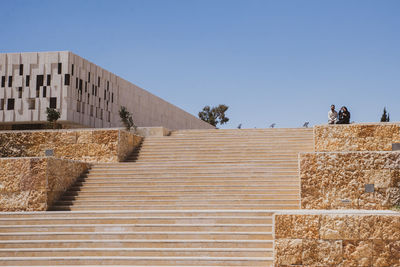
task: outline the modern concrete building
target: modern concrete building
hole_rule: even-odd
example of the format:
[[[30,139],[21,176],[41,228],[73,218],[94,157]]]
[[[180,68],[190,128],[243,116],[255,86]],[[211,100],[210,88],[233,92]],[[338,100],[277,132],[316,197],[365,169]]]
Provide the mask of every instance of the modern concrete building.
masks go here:
[[[120,118],[118,113],[120,106],[125,106],[132,113],[135,124],[142,127],[161,126],[171,129],[208,129],[214,127],[179,108],[135,85],[68,51],[56,52],[10,53],[0,54],[0,129],[35,129],[40,128],[47,122],[46,107],[54,108],[60,111],[61,115],[59,122],[66,128],[91,127],[98,128],[117,127],[121,126]]]

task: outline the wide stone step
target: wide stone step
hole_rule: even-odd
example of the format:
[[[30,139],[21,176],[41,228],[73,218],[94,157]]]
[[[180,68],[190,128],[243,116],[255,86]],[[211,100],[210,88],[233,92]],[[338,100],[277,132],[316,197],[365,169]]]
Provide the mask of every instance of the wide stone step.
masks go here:
[[[198,186],[204,187],[205,186],[219,186],[223,187],[228,186],[243,186],[245,189],[248,185],[248,181],[231,181],[227,180],[211,182],[209,181],[177,181],[173,182],[169,181],[158,182],[154,181],[148,181],[142,182],[125,180],[123,181],[115,181],[95,180],[87,180],[75,183],[75,186],[101,186],[113,187],[134,186],[139,188],[142,187],[148,187],[150,186],[155,188],[168,186],[175,186],[175,188]],[[285,180],[283,181],[279,180],[274,181],[252,181],[251,186],[267,186],[274,185],[278,186],[287,185],[299,185],[299,180]]]
[[[130,185],[122,183],[118,183],[115,185],[110,184],[105,187],[104,185],[88,184],[82,187],[74,186],[69,189],[72,191],[79,191],[83,192],[88,191],[102,191],[106,189],[111,190],[120,190],[127,191],[133,190],[133,192],[140,191],[163,191],[178,192],[186,190],[206,191],[208,190],[212,191],[217,190],[258,190],[281,189],[299,189],[299,183],[290,183],[288,182],[283,184],[276,183],[263,185],[233,185],[229,184],[221,186],[219,185],[163,185],[159,184],[146,186],[140,186],[133,184]]]
[[[297,171],[295,167],[291,166],[292,167],[260,167],[254,168],[250,167],[236,168],[211,168],[209,173],[206,168],[160,168],[154,167],[131,169],[118,169],[114,170],[106,169],[98,169],[91,171],[89,175],[100,174],[118,174],[122,175],[129,174],[153,174],[166,173],[172,175],[179,173],[190,174],[194,173],[199,174],[210,174],[210,172],[214,172],[214,174],[221,173],[235,173],[233,174],[240,173],[248,174],[250,175],[254,173],[282,173],[282,172],[286,173],[290,172],[293,173]]]
[[[193,195],[181,196],[177,196],[176,194],[164,195],[139,196],[123,195],[108,195],[104,194],[102,195],[96,194],[95,196],[85,195],[87,196],[79,195],[68,195],[70,196],[65,195],[60,199],[66,201],[71,201],[75,200],[80,201],[86,200],[87,201],[92,201],[97,200],[98,202],[100,197],[104,201],[108,200],[115,201],[188,201],[186,202],[200,201],[204,200],[204,195],[191,196]],[[272,194],[264,193],[266,194],[238,195],[238,197],[227,195],[216,195],[212,197],[208,197],[207,200],[211,201],[215,201],[219,200],[224,201],[251,200],[294,200],[299,201],[299,194]]]
[[[85,240],[98,240],[96,239],[108,240],[144,239],[148,240],[155,239],[170,239],[193,240],[212,240],[216,239],[225,240],[272,240],[273,236],[271,232],[225,232],[164,232],[107,232],[98,231],[94,232],[81,232],[76,231],[72,232],[29,232],[7,233],[0,233],[0,240],[74,240],[78,239]]]
[[[59,205],[52,206],[50,210],[70,211],[87,210],[85,211],[96,210],[119,210],[122,208],[125,210],[152,210],[156,209],[163,210],[186,210],[201,209],[199,210],[208,209],[210,210],[215,209],[229,209],[233,210],[242,209],[253,210],[251,209],[257,210],[261,209],[276,210],[299,209],[299,204],[232,204],[230,205],[226,204],[222,204],[217,206],[214,204],[200,204],[160,205],[132,205],[128,204],[122,205],[123,204],[115,205],[107,205],[103,204],[102,206],[96,205],[83,204],[78,203],[76,204],[63,206]]]
[[[191,223],[198,224],[272,224],[272,217],[261,217],[257,216],[251,217],[242,217],[236,216],[224,217],[220,216],[216,217],[134,217],[132,216],[118,217],[48,217],[30,217],[32,218],[27,217],[17,218],[0,218],[0,226],[13,225],[45,225],[50,224],[54,225],[63,224],[137,224],[187,224]]]
[[[158,206],[163,205],[200,205],[198,204],[206,205],[227,205],[231,204],[250,205],[254,204],[261,205],[287,204],[298,205],[300,201],[297,199],[292,200],[282,199],[274,199],[270,200],[260,199],[244,199],[246,200],[238,199],[222,199],[216,200],[194,199],[190,200],[186,199],[180,200],[134,200],[120,200],[122,199],[101,200],[93,198],[94,199],[69,200],[71,201],[63,200],[57,201],[54,206],[83,205],[119,205],[123,206],[127,205],[138,206],[147,206],[154,205]]]
[[[279,177],[299,175],[297,170],[284,171],[261,171],[243,172],[237,171],[228,173],[226,172],[218,172],[214,171],[213,173],[188,171],[186,172],[157,172],[149,173],[139,172],[109,173],[100,173],[94,174],[89,172],[86,176],[88,177],[119,178],[155,178],[159,179],[168,178],[180,178],[184,177],[191,178],[205,178],[214,177],[215,179],[222,178],[228,178],[232,177],[241,178]]]
[[[151,265],[154,266],[229,266],[272,266],[273,262],[273,257],[150,257],[146,257],[100,256],[96,256],[94,257],[5,257],[0,260],[0,265],[5,265],[14,266],[18,265],[41,266],[68,265],[123,265],[136,266],[140,265],[147,266]]]
[[[290,159],[285,159],[283,160],[279,159],[245,160],[241,161],[235,160],[219,159],[222,161],[216,162],[213,160],[208,159],[200,160],[187,160],[187,159],[174,162],[176,165],[174,166],[195,166],[204,165],[208,166],[210,164],[220,165],[220,166],[236,164],[247,165],[252,164],[256,165],[257,164],[280,164],[297,163],[298,161],[297,157]],[[94,164],[91,169],[102,168],[116,168],[134,166],[154,166],[154,161],[153,163],[139,162],[134,163],[124,162],[118,163],[104,163]],[[161,161],[157,163],[162,166],[170,166],[172,163]]]
[[[112,211],[103,210],[101,211],[95,211],[83,212],[79,211],[75,212],[69,211],[68,212],[62,211],[28,212],[0,212],[1,218],[30,218],[49,217],[47,216],[62,218],[83,217],[81,216],[90,217],[110,217],[112,218],[124,216],[145,217],[187,217],[191,218],[204,217],[226,217],[235,216],[252,217],[256,216],[265,217],[272,217],[275,211],[261,210],[254,210],[250,211],[244,210],[203,210],[169,211],[159,210],[137,211],[118,210]]]
[[[98,240],[23,240],[14,240],[0,241],[0,248],[254,248],[271,249],[273,246],[273,241],[269,240],[189,240],[175,240],[171,239],[159,240],[136,239],[130,240],[103,240]]]
[[[68,191],[64,194],[67,196],[75,196],[79,194],[81,196],[95,196],[112,195],[116,196],[123,195],[149,196],[154,196],[163,195],[168,196],[172,195],[181,196],[201,196],[207,198],[214,196],[223,195],[236,195],[239,199],[241,195],[268,194],[299,194],[299,189],[269,189],[268,191],[264,190],[250,189],[224,190],[191,190],[193,191],[187,190],[180,191],[162,190],[140,191],[129,190],[131,189],[119,190],[108,190],[104,187],[102,190],[92,191]]]
[[[188,257],[186,256],[195,257],[272,257],[273,253],[272,249],[258,248],[96,248],[19,248],[21,249],[16,248],[12,249],[0,249],[0,259],[3,257],[55,257],[88,256],[137,256],[141,257],[148,256],[159,256],[168,257],[172,256],[177,257]]]
[[[31,225],[0,225],[0,233],[40,232],[114,232],[181,232],[179,233],[188,232],[233,232],[237,231],[244,232],[244,231],[251,232],[272,232],[272,224],[198,224],[194,223],[186,224],[114,224],[61,224]]]
[[[288,161],[286,160],[281,162],[271,162],[263,161],[250,163],[248,162],[218,162],[218,161],[207,163],[199,163],[193,162],[190,164],[183,164],[180,162],[164,162],[150,163],[138,162],[132,163],[124,162],[123,164],[103,165],[95,165],[90,169],[94,172],[100,170],[133,170],[150,168],[163,169],[181,169],[216,168],[237,168],[242,167],[247,168],[251,167],[256,168],[263,167],[261,168],[270,167],[281,167],[285,168],[287,167],[296,168],[297,161]]]

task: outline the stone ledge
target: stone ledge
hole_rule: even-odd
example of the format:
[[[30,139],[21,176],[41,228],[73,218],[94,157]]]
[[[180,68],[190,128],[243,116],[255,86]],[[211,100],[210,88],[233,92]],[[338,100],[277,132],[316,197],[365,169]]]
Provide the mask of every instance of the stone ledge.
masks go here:
[[[315,151],[374,151],[392,151],[392,143],[400,143],[400,123],[361,123],[359,124],[337,125],[322,125],[314,126],[314,137]]]
[[[0,142],[2,146],[0,149],[0,157],[41,157],[45,156],[45,150],[54,150],[54,157],[91,162],[116,162],[124,160],[134,149],[140,143],[143,138],[119,128],[113,129],[86,129],[64,130],[44,130],[22,131],[0,131]]]
[[[274,233],[275,237],[274,254],[275,266],[281,267],[288,266],[400,266],[400,213],[388,211],[356,211],[352,210],[344,211],[323,211],[313,210],[311,211],[289,211],[279,212],[274,215]]]
[[[72,185],[73,185],[78,177],[88,170],[90,166],[88,163],[64,159],[59,159],[51,157],[28,157],[26,158],[0,158],[0,211],[45,211]]]

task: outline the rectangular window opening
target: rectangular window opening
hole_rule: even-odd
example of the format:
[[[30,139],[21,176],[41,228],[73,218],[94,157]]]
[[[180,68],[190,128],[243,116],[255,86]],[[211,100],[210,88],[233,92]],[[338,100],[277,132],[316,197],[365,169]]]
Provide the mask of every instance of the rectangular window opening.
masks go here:
[[[58,74],[61,74],[62,72],[62,63],[58,63]]]
[[[1,82],[1,87],[5,87],[5,81],[6,79],[5,78],[7,77],[3,76],[2,75]]]
[[[5,103],[4,99],[0,99],[0,110],[4,110],[4,103]]]
[[[64,83],[64,85],[69,86],[70,84],[70,74],[65,74]]]
[[[74,73],[74,64],[72,64],[71,70],[71,74],[73,77]]]
[[[47,86],[50,86],[51,84],[51,75],[49,75],[51,74],[47,75]]]
[[[43,88],[42,95],[42,97],[46,97],[47,93],[47,89],[45,85]]]
[[[88,80],[89,84],[90,82],[91,75],[90,74],[92,73],[88,72]]]
[[[100,77],[98,77],[98,85],[100,88]]]
[[[36,86],[36,90],[39,90],[41,85],[42,87],[44,84],[44,75],[37,75]]]
[[[26,75],[26,87],[29,87],[30,85],[30,75]]]
[[[56,109],[57,105],[57,98],[55,97],[50,97],[50,103],[49,107],[55,109]]]
[[[9,76],[8,83],[8,87],[12,87],[12,80],[13,82],[12,76]]]
[[[19,75],[21,75],[22,77],[23,73],[23,64],[20,64],[19,67]]]
[[[12,98],[11,98],[7,100],[7,110],[14,110],[15,100]]]
[[[78,84],[79,80],[80,79],[76,78],[76,89],[78,89]]]
[[[22,98],[22,87],[18,87],[18,98]]]

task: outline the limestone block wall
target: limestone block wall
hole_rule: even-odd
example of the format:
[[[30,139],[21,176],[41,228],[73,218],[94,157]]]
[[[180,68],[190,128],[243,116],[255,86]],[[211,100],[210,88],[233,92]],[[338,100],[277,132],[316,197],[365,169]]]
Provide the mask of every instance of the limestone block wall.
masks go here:
[[[42,158],[37,157],[33,158],[25,158],[0,158],[0,211],[44,211],[56,201],[75,181],[80,175],[88,170],[90,164],[77,161],[62,159],[58,159],[50,157]]]
[[[45,156],[45,151],[49,149],[54,150],[55,157],[88,162],[116,162],[121,161],[141,142],[142,138],[124,130],[120,129],[80,129],[78,130],[53,130],[31,131],[8,131],[0,132],[0,157],[40,157]]]
[[[387,211],[383,212],[353,211],[346,212],[330,211],[321,211],[303,212],[299,211],[275,214],[274,222],[275,240],[274,250],[275,266],[279,267],[288,266],[374,266],[378,267],[395,266],[400,266],[400,213]]]
[[[374,124],[360,124],[338,125],[320,125],[314,127],[315,151],[319,152],[330,151],[392,151],[392,143],[400,143],[400,124],[396,123],[376,123]]]
[[[304,209],[387,209],[400,204],[400,152],[333,152],[331,153],[320,152],[316,153],[299,153],[301,190],[301,207]],[[373,185],[374,192],[367,192],[365,185]]]

